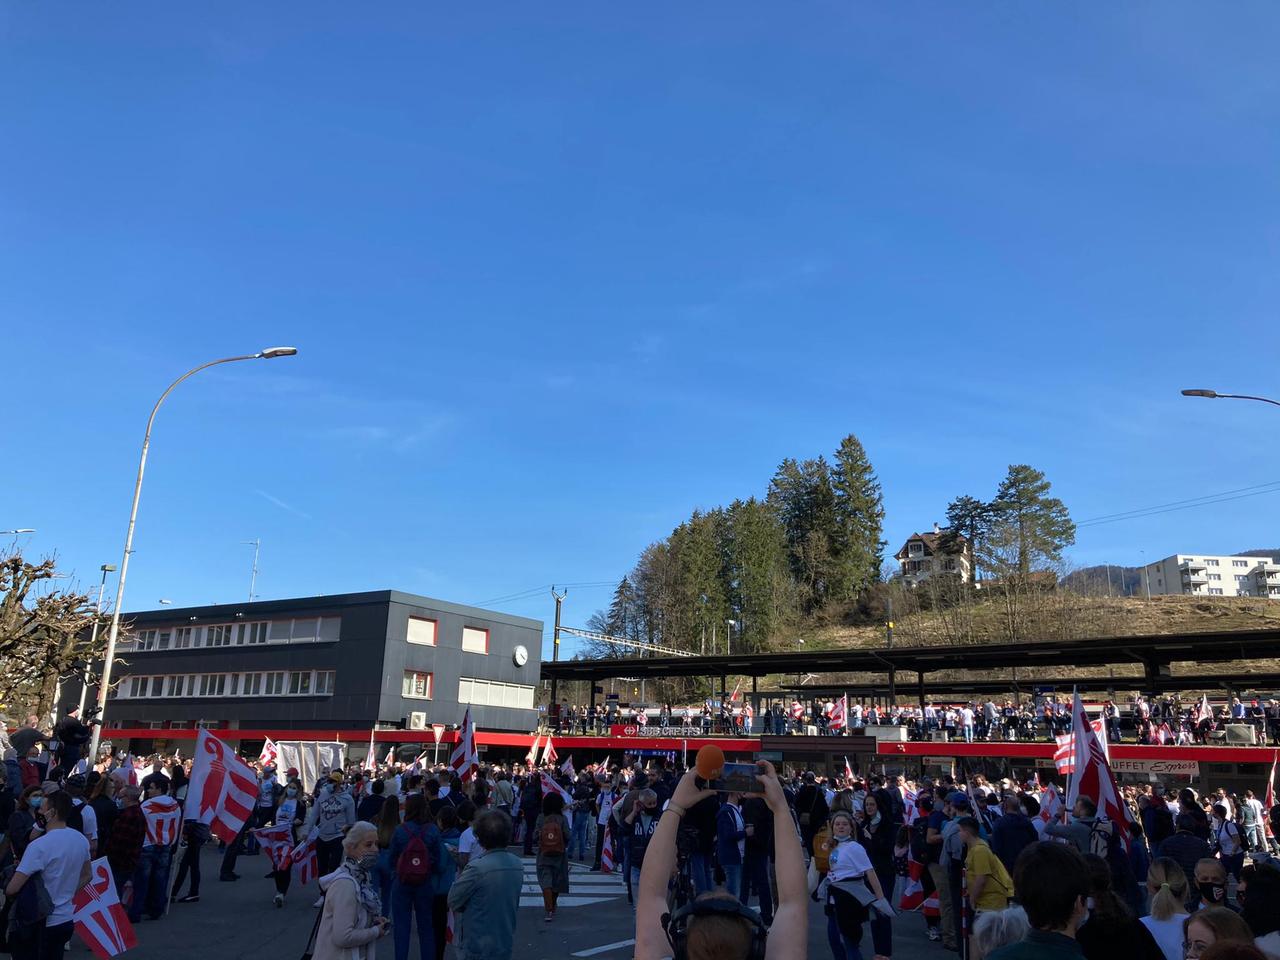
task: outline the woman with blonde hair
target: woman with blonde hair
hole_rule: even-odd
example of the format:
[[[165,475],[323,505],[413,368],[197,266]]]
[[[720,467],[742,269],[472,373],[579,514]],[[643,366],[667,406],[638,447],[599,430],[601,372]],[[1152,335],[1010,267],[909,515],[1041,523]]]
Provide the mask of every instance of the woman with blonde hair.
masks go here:
[[[313,960],[372,960],[376,955],[375,942],[389,932],[389,921],[385,918],[378,891],[370,873],[378,858],[377,827],[366,821],[358,821],[350,827],[342,842],[343,859],[339,867],[319,880],[324,904],[314,933]]]
[[[1183,922],[1188,915],[1185,905],[1188,894],[1188,882],[1185,872],[1174,860],[1161,856],[1152,862],[1147,874],[1147,889],[1150,896],[1150,915],[1142,918],[1141,922],[1147,927],[1167,960],[1184,960],[1183,941]]]
[[[1187,917],[1183,923],[1186,958],[1200,958],[1207,949],[1217,943],[1240,943],[1252,945],[1255,939],[1248,924],[1233,910],[1227,907],[1206,907]]]

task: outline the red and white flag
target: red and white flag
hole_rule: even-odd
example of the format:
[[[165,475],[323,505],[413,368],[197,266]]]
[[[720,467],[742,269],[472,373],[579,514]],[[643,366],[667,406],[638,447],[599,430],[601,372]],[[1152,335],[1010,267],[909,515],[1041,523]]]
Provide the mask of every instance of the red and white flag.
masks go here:
[[[305,885],[318,876],[318,858],[316,836],[314,829],[312,834],[293,848],[289,856],[293,872],[300,884]]]
[[[907,864],[907,873],[902,890],[898,906],[902,910],[914,910],[922,906],[925,899],[922,878],[924,871],[924,865],[908,857]]]
[[[603,761],[598,764],[596,768],[597,775],[602,776],[607,776],[608,772],[608,766],[610,755],[606,755]]]
[[[917,803],[918,799],[918,795],[916,791],[903,788],[904,822],[908,826],[912,825],[919,816],[919,812]]]
[[[369,771],[373,771],[376,767],[375,748],[375,730],[371,730],[369,745],[362,769]]]
[[[1117,837],[1122,841],[1126,850],[1129,846],[1129,824],[1126,809],[1118,790],[1102,742],[1089,721],[1077,691],[1074,696],[1072,717],[1075,746],[1075,771],[1070,782],[1067,800],[1067,807],[1073,809],[1079,796],[1086,796],[1095,803],[1098,814],[1110,818]]]
[[[170,846],[177,841],[182,818],[182,810],[177,800],[168,796],[162,795],[143,801],[140,806],[145,818],[146,845]]]
[[[1056,748],[1054,755],[1054,761],[1057,771],[1061,774],[1072,774],[1075,769],[1075,741],[1074,734],[1063,734],[1055,737]],[[1105,736],[1105,724],[1101,718],[1090,722],[1090,724],[1096,736],[1100,738]]]
[[[259,757],[259,762],[263,765],[276,765],[278,757],[278,751],[275,742],[268,737],[265,741]]]
[[[576,778],[576,771],[573,764],[572,754],[571,754],[561,766],[561,772],[571,778]]]
[[[608,874],[613,872],[614,866],[614,859],[613,840],[611,832],[606,832],[605,838],[602,844],[601,853],[601,868],[600,872]],[[598,829],[605,830],[606,826],[602,826]]]
[[[450,760],[450,767],[458,773],[463,783],[469,782],[478,772],[479,764],[475,741],[475,730],[470,715],[470,705],[465,712],[457,746],[453,750]]]
[[[106,856],[90,863],[90,879],[76,894],[73,900],[75,932],[98,958],[116,957],[137,944],[135,932],[117,895],[113,876]]]
[[[291,825],[287,823],[283,823],[255,829],[251,832],[257,838],[276,871],[287,871],[291,864],[291,855],[295,845],[293,839]]]
[[[1055,784],[1049,783],[1041,792],[1039,797],[1040,809],[1038,817],[1046,824],[1058,818],[1062,811],[1062,800]]]
[[[844,757],[844,774],[846,781],[851,782],[854,780],[854,773],[847,757]]]
[[[545,772],[540,772],[541,791],[542,797],[555,792],[560,794],[567,805],[572,802],[572,797],[567,791],[553,780],[550,775]]]
[[[834,702],[830,715],[828,726],[830,730],[843,730],[847,727],[848,715],[847,695],[844,695],[838,700]]]
[[[124,781],[127,785],[136,786],[139,784],[139,780],[136,768],[131,754],[126,754],[121,761],[120,764],[111,774],[117,778]]]
[[[525,759],[526,766],[533,767],[536,763],[541,739],[540,735],[535,735],[533,741]]]
[[[186,818],[207,824],[213,834],[227,843],[232,843],[254,809],[258,792],[257,778],[252,768],[236,755],[232,749],[205,729],[200,729],[188,789]]]
[[[550,764],[558,760],[558,754],[556,751],[550,735],[548,735],[547,740],[542,753],[541,762],[544,764]]]
[[[388,750],[386,757],[384,760],[384,765],[389,766],[394,763],[395,753],[395,747],[393,744]]]
[[[735,684],[735,686],[729,698],[729,702],[735,702],[739,699],[739,695],[741,686],[741,678]]]

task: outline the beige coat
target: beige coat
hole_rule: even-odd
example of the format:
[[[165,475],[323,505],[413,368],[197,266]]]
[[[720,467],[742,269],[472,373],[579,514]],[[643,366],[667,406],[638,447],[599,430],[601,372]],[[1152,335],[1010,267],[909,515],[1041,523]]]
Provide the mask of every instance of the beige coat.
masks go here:
[[[379,928],[373,923],[374,919],[360,902],[357,885],[344,869],[340,868],[318,881],[325,894],[324,903],[312,960],[373,960],[377,949],[371,945],[379,938]]]

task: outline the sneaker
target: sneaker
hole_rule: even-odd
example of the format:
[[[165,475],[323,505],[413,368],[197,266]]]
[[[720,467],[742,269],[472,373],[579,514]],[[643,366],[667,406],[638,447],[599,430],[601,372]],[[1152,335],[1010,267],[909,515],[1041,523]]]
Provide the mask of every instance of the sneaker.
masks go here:
[[[200,898],[198,894],[189,894],[189,895],[179,898],[177,902],[182,903],[193,903],[198,902]]]
[[[545,913],[544,922],[550,923],[553,918],[553,914],[549,912]]]
[[[927,936],[929,940],[935,942],[941,939],[940,931],[935,927],[927,927]]]
[[[284,895],[280,893],[276,893],[273,899],[274,906],[277,908],[282,908],[284,904]]]
[[[320,896],[313,904],[313,908],[319,908],[323,907],[324,903],[324,897]]]

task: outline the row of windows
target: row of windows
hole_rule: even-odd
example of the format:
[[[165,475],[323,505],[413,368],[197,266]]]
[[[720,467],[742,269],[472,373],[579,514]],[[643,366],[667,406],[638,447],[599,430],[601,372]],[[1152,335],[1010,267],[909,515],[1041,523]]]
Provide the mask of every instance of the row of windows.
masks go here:
[[[459,682],[458,702],[466,704],[487,705],[521,709],[532,709],[534,705],[534,686],[529,686],[462,677]]]
[[[416,616],[409,616],[405,641],[412,644],[434,646],[438,646],[438,620]],[[489,642],[489,629],[483,628],[464,626],[462,630],[461,647],[463,651],[484,654],[488,654]]]
[[[340,633],[341,617],[307,617],[278,620],[154,628],[137,631],[133,640],[122,642],[121,648],[141,652],[196,648],[337,641]]]
[[[329,696],[334,690],[335,672],[331,670],[304,670],[140,676],[127,676],[109,694],[116,699],[141,699],[195,697],[302,696]]]

